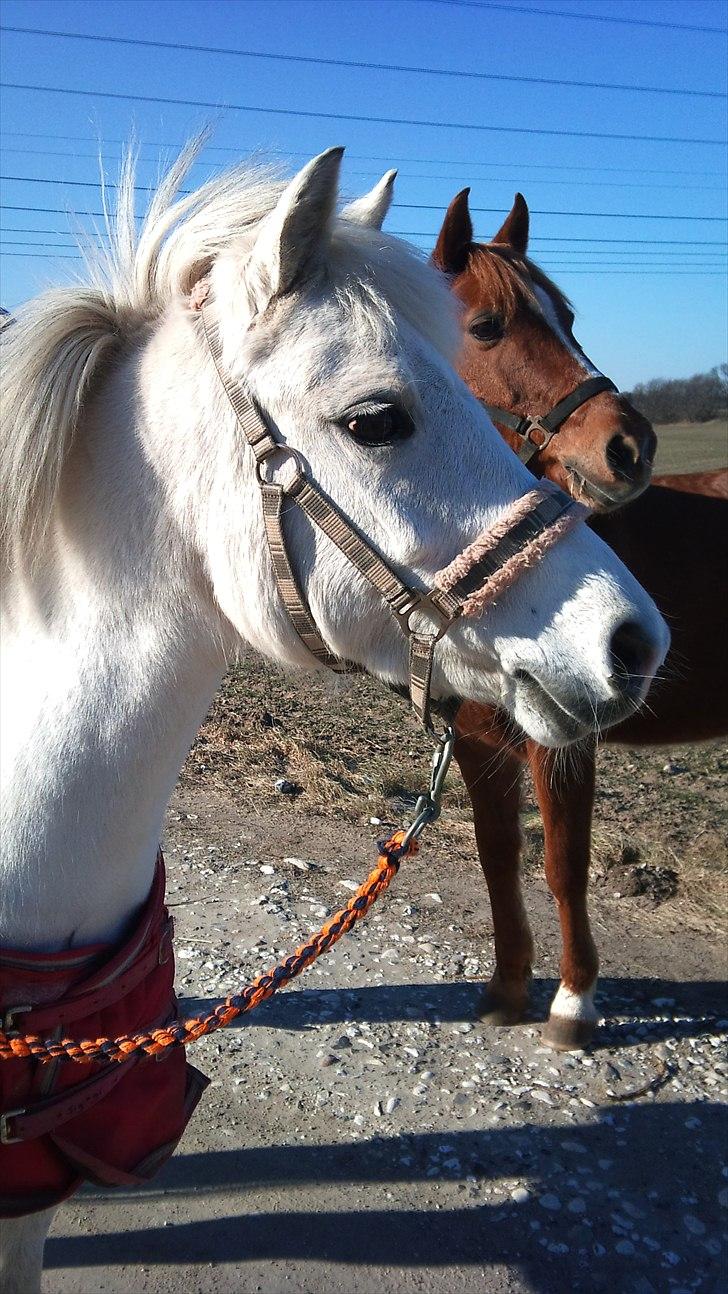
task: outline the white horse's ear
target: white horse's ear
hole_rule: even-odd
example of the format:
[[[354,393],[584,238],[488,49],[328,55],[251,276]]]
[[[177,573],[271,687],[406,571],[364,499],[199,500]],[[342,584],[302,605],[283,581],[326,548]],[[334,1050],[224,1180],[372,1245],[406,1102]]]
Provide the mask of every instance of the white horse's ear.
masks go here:
[[[325,255],[338,194],[338,183],[343,147],[330,149],[316,157],[299,172],[285,189],[275,207],[262,223],[245,270],[246,281],[258,309],[261,313],[273,298],[283,295],[312,272]]]
[[[375,229],[381,229],[392,202],[395,178],[397,174],[397,170],[389,170],[371,191],[345,206],[341,213],[343,219]]]

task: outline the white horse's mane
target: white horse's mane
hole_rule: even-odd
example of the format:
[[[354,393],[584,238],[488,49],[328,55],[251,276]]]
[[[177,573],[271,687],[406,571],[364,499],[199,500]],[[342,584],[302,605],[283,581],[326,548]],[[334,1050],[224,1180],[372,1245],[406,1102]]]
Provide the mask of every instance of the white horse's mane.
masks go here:
[[[35,551],[47,531],[65,465],[88,394],[105,365],[125,347],[144,338],[168,306],[187,295],[220,253],[239,242],[243,251],[261,220],[273,209],[286,184],[277,171],[259,163],[244,163],[216,176],[188,194],[179,195],[180,186],[205,143],[205,134],[191,140],[161,179],[140,222],[135,215],[137,153],[130,147],[122,163],[113,214],[102,183],[104,225],[93,246],[80,242],[86,265],[84,281],[49,290],[17,309],[11,325],[2,329],[0,488],[3,500],[0,521],[0,541],[5,562],[20,550],[26,559]],[[345,219],[334,223],[328,269],[335,291],[379,333],[391,326],[393,309],[406,318],[443,353],[453,355],[457,342],[453,304],[444,282],[423,264],[421,253],[400,240]]]

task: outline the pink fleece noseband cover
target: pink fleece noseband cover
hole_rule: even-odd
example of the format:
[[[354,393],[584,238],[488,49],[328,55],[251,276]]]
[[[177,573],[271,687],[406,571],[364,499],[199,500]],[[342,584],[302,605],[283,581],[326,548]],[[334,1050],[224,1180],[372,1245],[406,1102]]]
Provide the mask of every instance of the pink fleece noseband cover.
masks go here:
[[[475,617],[500,596],[529,568],[537,563],[544,554],[589,514],[589,510],[565,495],[558,488],[544,482],[514,502],[502,518],[480,536],[435,576],[435,587],[446,592],[463,592],[469,575],[481,564],[486,568],[489,555],[497,564],[497,568],[467,594],[462,604],[462,616]],[[557,495],[565,501],[565,508],[547,528],[539,527],[532,538],[521,536],[519,543],[516,532],[539,507]],[[509,547],[509,538],[516,542],[515,550],[504,556],[502,549]]]

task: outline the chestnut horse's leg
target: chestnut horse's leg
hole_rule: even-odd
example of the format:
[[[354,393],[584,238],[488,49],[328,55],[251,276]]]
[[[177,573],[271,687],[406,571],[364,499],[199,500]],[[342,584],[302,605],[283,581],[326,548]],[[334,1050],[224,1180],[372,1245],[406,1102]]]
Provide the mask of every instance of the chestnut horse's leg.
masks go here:
[[[555,1049],[568,1050],[582,1047],[592,1038],[598,1017],[593,1001],[598,971],[598,954],[591,934],[587,906],[587,890],[595,780],[595,748],[593,744],[572,752],[555,752],[528,741],[528,757],[545,831],[545,866],[547,881],[557,904],[562,936],[561,984],[552,1004],[544,1038]]]
[[[471,798],[478,849],[491,900],[495,942],[496,970],[482,998],[479,1015],[484,1022],[494,1024],[512,1024],[522,1019],[527,1011],[533,951],[533,942],[521,894],[519,877],[520,833],[519,817],[521,772],[526,753],[524,745],[511,743],[499,723],[496,710],[465,702],[457,714],[455,755]]]

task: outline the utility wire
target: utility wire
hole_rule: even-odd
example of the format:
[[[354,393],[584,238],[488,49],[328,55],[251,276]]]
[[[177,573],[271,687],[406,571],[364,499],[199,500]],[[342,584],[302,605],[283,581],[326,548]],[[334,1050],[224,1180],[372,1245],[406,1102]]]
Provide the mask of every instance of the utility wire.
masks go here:
[[[711,177],[715,175],[715,169],[702,171],[668,168],[624,167],[612,167],[600,165],[575,165],[555,163],[521,163],[514,161],[499,163],[480,159],[422,158],[400,155],[400,159],[404,164],[445,165],[465,167],[488,167],[492,169],[527,169],[587,172],[596,170],[600,173],[652,174],[659,175],[671,174],[693,177]],[[70,142],[94,142],[86,136],[50,134],[46,132],[17,132],[0,130],[0,137],[47,139]],[[391,158],[384,158],[378,155],[363,155],[346,150],[347,160],[374,161],[387,168],[391,165]],[[146,141],[139,146],[179,152],[185,146],[180,143],[165,143],[157,141]],[[205,144],[206,151],[232,153],[238,158],[241,154],[241,149],[233,146]],[[303,157],[308,160],[311,154],[272,148],[269,153],[287,158]],[[104,141],[104,145],[127,146],[128,140],[112,138]],[[62,151],[63,156],[74,155]],[[155,159],[142,159],[150,162]]]
[[[562,209],[546,209],[530,208],[531,214],[575,218],[589,217],[638,220],[675,220],[697,222],[717,222],[728,223],[728,217],[718,216],[699,216],[665,213],[636,213],[589,211],[566,211]],[[79,187],[100,189],[101,185],[99,181],[87,181],[55,179],[0,174],[0,181],[34,184],[57,184],[69,187]],[[403,209],[441,212],[443,207],[439,204],[395,202],[392,209]],[[470,206],[471,212],[479,214],[502,214],[502,207],[488,207]],[[149,193],[149,185],[134,185],[135,192]],[[116,190],[119,186],[112,182],[104,183],[104,188],[108,190]],[[189,196],[195,190],[179,189],[180,196]]]
[[[647,190],[662,189],[672,190],[685,188],[684,181],[667,183],[651,181],[646,183],[636,183],[613,180],[592,181],[569,179],[570,187],[617,188]],[[0,154],[31,156],[48,156],[99,161],[99,153],[84,153],[73,150],[38,149],[16,146],[0,145]],[[459,184],[458,176],[444,173],[420,172],[410,172],[398,170],[398,179],[421,180],[443,180]],[[564,178],[543,178],[539,176],[528,182],[535,185],[565,186]],[[725,185],[690,185],[691,192],[725,192]],[[508,178],[495,176],[479,175],[474,179],[491,183],[512,183]],[[362,171],[348,171],[348,176],[362,177],[380,173],[370,168]],[[191,163],[195,167],[206,167],[214,174],[214,167],[211,162],[201,160]],[[157,159],[143,157],[142,162],[153,165]],[[511,170],[515,170],[514,164],[501,164]],[[531,170],[527,163],[518,170]]]
[[[0,31],[17,34],[182,52],[207,54],[360,70],[369,70],[487,81],[610,90],[719,99],[728,98],[728,94],[719,91],[579,80],[456,69],[446,69],[412,65],[383,63],[235,48],[137,38],[33,28],[0,24]]]
[[[603,260],[589,264],[579,263],[572,264],[569,257],[564,261],[553,261],[547,253],[547,258],[539,262],[542,267],[555,271],[569,271],[581,269],[604,268],[629,268],[649,270],[664,268],[691,268],[696,270],[725,268],[721,262],[713,260],[695,263],[679,261],[672,264],[646,263],[641,265],[637,263],[624,262],[620,259]],[[0,247],[22,247],[36,252],[40,255],[48,251],[57,250],[70,252],[77,256],[81,250],[77,245],[66,243],[54,243],[45,241],[41,243],[32,242],[25,239],[6,238],[0,234]]]
[[[541,249],[540,254],[555,266],[574,261],[578,258],[601,257],[604,264],[622,262],[625,257],[663,259],[672,257],[681,259],[692,258],[697,268],[703,265],[728,255],[728,248],[723,250],[714,248],[706,251],[696,251],[691,249],[669,250],[656,250],[641,248],[637,251],[622,248],[608,249],[583,249],[568,247],[561,249]],[[16,245],[36,248],[41,251],[53,248],[76,250],[77,240],[69,230],[43,230],[6,226],[0,228],[0,242],[7,246]],[[64,236],[68,241],[60,243],[46,241],[50,237]],[[20,239],[6,236],[13,234],[23,235]],[[418,237],[429,238],[429,234],[419,234]],[[39,240],[30,242],[30,236]]]
[[[662,275],[700,277],[723,277],[722,271],[703,269],[696,270],[692,269],[671,268],[664,270],[650,268],[645,270],[638,267],[622,268],[616,268],[610,265],[608,269],[612,275],[636,275],[642,277],[649,277]],[[19,258],[56,261],[63,260],[78,262],[82,262],[83,258],[77,255],[25,252],[5,252],[0,250],[0,257],[10,258],[14,257]],[[558,269],[563,273],[582,275],[597,274],[604,277],[604,268],[596,267],[569,269],[571,268],[559,265]]]
[[[675,220],[697,222],[717,222],[728,223],[728,217],[718,216],[698,216],[679,214],[675,215],[668,213],[636,213],[589,211],[570,211],[550,209],[540,209],[529,207],[529,211],[535,215],[571,217],[592,217],[616,219],[651,220]],[[441,205],[435,204],[401,203],[392,204],[398,209],[441,211]],[[470,206],[470,212],[491,214],[501,212],[502,208]]]
[[[643,247],[634,251],[628,248],[591,248],[566,247],[537,249],[539,253],[557,264],[557,258],[569,260],[598,256],[621,260],[626,257],[653,258],[692,258],[698,266],[709,259],[728,256],[728,248],[713,248],[703,251],[682,248],[678,250],[668,249],[653,250]],[[0,241],[8,245],[21,241],[5,236],[9,234],[25,235],[21,245],[38,247],[41,251],[46,247],[65,247],[71,249],[76,245],[76,237],[68,230],[44,229],[10,226],[0,226]],[[47,236],[64,237],[70,241],[63,243],[46,243]],[[435,236],[425,233],[410,236],[429,238]],[[28,236],[39,237],[40,241],[28,241]],[[487,246],[487,239],[479,239],[483,243]],[[404,236],[402,231],[391,231]]]
[[[672,245],[694,247],[725,246],[725,239],[710,240],[641,238],[613,238],[569,236],[550,237],[544,236],[535,236],[532,242],[555,242],[599,244],[643,244],[651,246],[664,245]],[[75,212],[68,208],[0,203],[0,210],[28,213],[53,214],[77,218],[105,218],[105,213],[101,211]],[[438,231],[427,231],[389,230],[400,237],[412,237],[435,238]],[[499,208],[501,219],[505,213]],[[479,235],[479,241],[488,241]]]
[[[724,146],[724,140],[719,138],[649,135],[496,125],[467,122],[448,122],[416,118],[403,118],[332,112],[186,99],[108,91],[74,89],[30,83],[0,82],[0,88],[89,98],[201,108],[217,112],[231,111],[279,116],[374,124],[390,124],[452,130],[466,130],[499,134],[521,134],[537,136],[606,139],[618,141],[632,141],[715,146]]]
[[[515,12],[548,18],[555,17],[674,30],[690,31],[709,34],[728,35],[728,31],[724,28],[666,21],[618,17],[620,16],[539,8],[501,0],[430,0],[430,2],[452,7],[461,7],[485,10],[498,10],[510,13]]]

